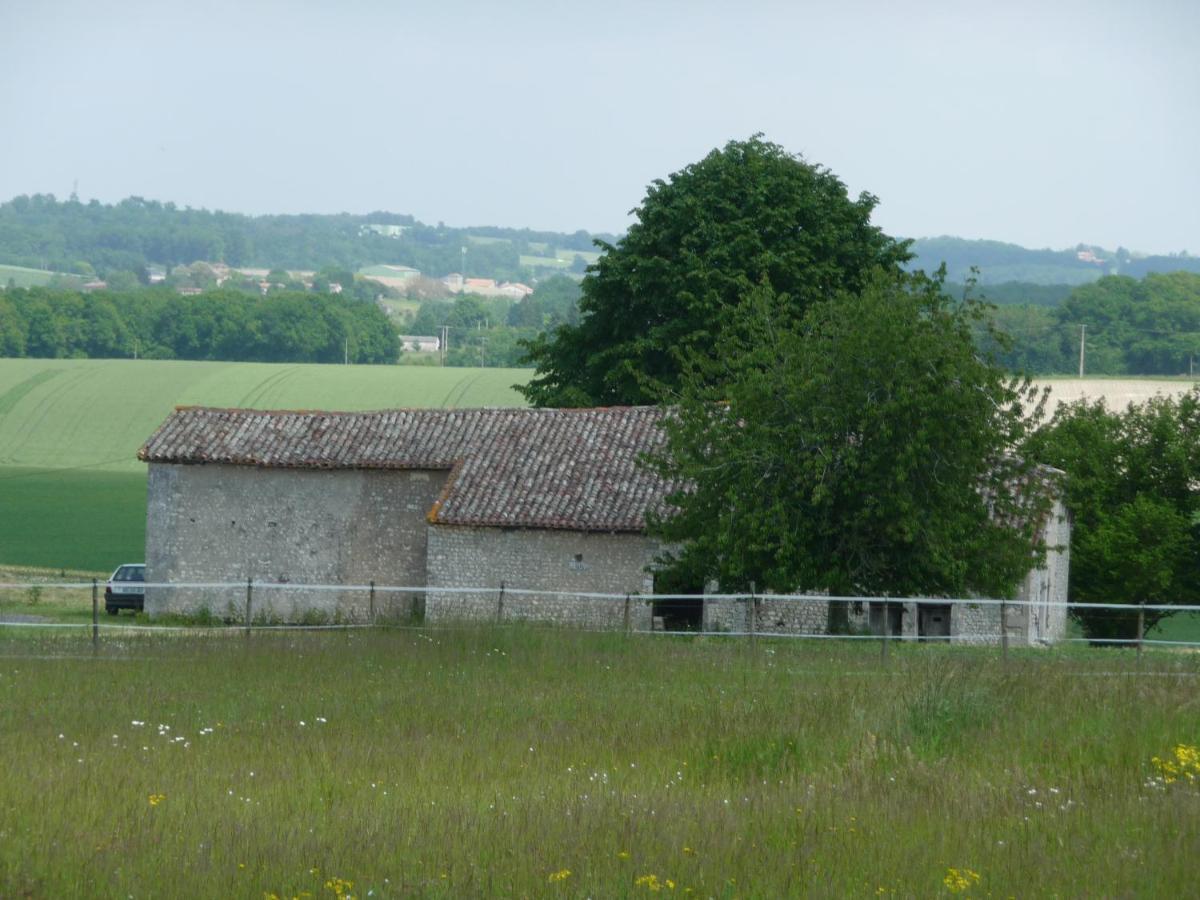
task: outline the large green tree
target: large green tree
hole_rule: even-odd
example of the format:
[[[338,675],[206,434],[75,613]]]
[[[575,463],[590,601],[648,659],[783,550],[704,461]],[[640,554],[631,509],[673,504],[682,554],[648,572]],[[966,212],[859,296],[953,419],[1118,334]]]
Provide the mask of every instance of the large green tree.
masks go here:
[[[1011,454],[1041,413],[1037,393],[976,352],[972,331],[983,312],[976,302],[949,299],[938,280],[878,271],[862,289],[813,304],[799,324],[792,322],[792,303],[765,287],[756,289],[738,311],[739,326],[709,359],[699,354],[688,363],[674,414],[667,419],[667,450],[653,462],[663,474],[685,487],[673,495],[674,512],[659,519],[654,528],[676,551],[671,568],[692,580],[717,578],[723,587],[828,590],[837,595],[1009,595],[1040,551],[1036,532],[1049,505],[1044,473],[1030,459]]]
[[[1136,637],[1137,603],[1159,604],[1200,603],[1200,389],[1177,398],[1159,396],[1121,411],[1110,410],[1103,401],[1084,400],[1059,408],[1050,422],[1030,439],[1028,452],[1068,472],[1064,498],[1073,518],[1069,599],[1076,603],[1130,604],[1129,610],[1075,608],[1072,612],[1089,638],[1098,641]],[[1144,614],[1147,629],[1166,614],[1159,610]]]
[[[538,370],[523,392],[535,406],[570,406],[648,403],[679,383],[681,353],[706,353],[729,339],[737,317],[732,315],[751,290],[765,284],[788,302],[782,315],[794,322],[814,303],[863,287],[872,268],[895,270],[909,257],[906,244],[896,242],[869,223],[877,199],[866,192],[851,200],[843,183],[829,171],[756,136],[730,143],[698,162],[651,185],[627,234],[614,244],[596,242],[604,253],[583,281],[579,324],[562,326],[530,343],[528,357]]]

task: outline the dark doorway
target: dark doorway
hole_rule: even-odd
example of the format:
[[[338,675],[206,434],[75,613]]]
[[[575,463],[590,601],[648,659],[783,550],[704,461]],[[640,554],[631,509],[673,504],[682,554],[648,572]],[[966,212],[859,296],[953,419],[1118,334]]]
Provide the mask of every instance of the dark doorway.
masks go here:
[[[918,633],[921,641],[949,641],[951,632],[951,604],[920,604],[918,615]]]
[[[886,604],[886,632],[885,628],[885,604],[881,602],[871,602],[868,611],[868,621],[870,632],[875,635],[881,635],[898,636],[902,634],[903,605],[899,602]]]
[[[703,583],[694,578],[674,573],[659,572],[655,574],[653,588],[655,594],[684,595],[696,595],[673,599],[655,600],[652,604],[653,625],[667,631],[702,631],[704,626],[704,616]]]

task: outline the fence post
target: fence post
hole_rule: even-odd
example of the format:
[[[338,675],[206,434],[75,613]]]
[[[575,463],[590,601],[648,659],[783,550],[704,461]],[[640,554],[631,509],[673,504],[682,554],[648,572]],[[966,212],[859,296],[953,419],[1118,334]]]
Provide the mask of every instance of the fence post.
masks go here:
[[[498,597],[497,612],[496,616],[498,623],[503,621],[504,609],[505,583],[502,579],[500,586]]]
[[[1144,600],[1139,602],[1137,624],[1137,659],[1140,666],[1143,649],[1143,637],[1145,629]]]
[[[631,630],[631,598],[629,593],[626,593],[624,602],[623,621],[623,627],[626,634],[629,634]]]
[[[748,602],[749,628],[752,648],[756,649],[757,645],[757,627],[756,629],[757,609],[756,584],[753,580],[750,584],[750,596]]]
[[[92,643],[94,653],[98,648],[98,637],[99,633],[98,624],[98,583],[96,578],[92,578]]]
[[[883,602],[882,620],[881,662],[886,663],[889,656],[890,628],[889,600],[885,595]],[[868,608],[868,620],[869,618],[869,606]]]
[[[376,593],[375,588],[375,582],[372,578],[369,583],[369,620],[372,625],[374,625],[376,620],[375,607],[375,597]]]
[[[1001,598],[1000,609],[1000,625],[1001,637],[1002,659],[1007,664],[1009,647],[1009,639],[1006,625],[1007,621],[1007,606],[1005,598]]]
[[[246,587],[245,616],[245,635],[249,638],[251,631],[252,601],[252,578],[248,577]]]

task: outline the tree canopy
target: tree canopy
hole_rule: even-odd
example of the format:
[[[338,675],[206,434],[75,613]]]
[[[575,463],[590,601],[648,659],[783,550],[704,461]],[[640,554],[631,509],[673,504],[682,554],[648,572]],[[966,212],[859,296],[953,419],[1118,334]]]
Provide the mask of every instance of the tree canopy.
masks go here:
[[[815,302],[862,289],[875,267],[896,271],[909,256],[906,248],[869,223],[877,199],[866,192],[851,200],[843,183],[824,167],[806,162],[756,135],[748,140],[733,142],[649,187],[627,234],[614,244],[597,241],[603,253],[583,280],[579,324],[566,324],[530,342],[528,357],[538,371],[523,392],[535,406],[565,406],[647,403],[679,383],[681,355],[711,352],[730,339],[737,317],[733,314],[751,291],[765,285],[785,302],[780,314],[794,322]]]
[[[1193,371],[1200,353],[1200,275],[1183,271],[1161,274],[1152,273],[1139,280],[1124,276],[1109,276],[1075,288],[1053,308],[1037,305],[1037,293],[1026,293],[1026,303],[1003,305],[993,311],[993,321],[1014,339],[1008,348],[995,348],[999,359],[1011,368],[1040,373],[1077,372],[1082,324],[1086,326],[1086,373],[1095,374],[1176,375]],[[1007,293],[988,286],[987,300],[1004,302]],[[1007,291],[1008,298],[1036,286],[1022,285]]]
[[[139,356],[143,358],[280,362],[328,362],[395,363],[400,349],[392,326],[378,306],[327,294],[273,292],[264,298],[225,288],[193,296],[180,296],[166,288],[86,294],[33,287],[0,292],[0,355],[54,358],[117,358]]]
[[[912,595],[1011,594],[1039,552],[1037,533],[1050,498],[1032,461],[1012,455],[1041,411],[1033,390],[976,352],[971,331],[982,310],[977,303],[948,299],[938,280],[877,271],[858,293],[845,292],[811,305],[800,323],[792,324],[793,304],[767,287],[757,288],[737,311],[738,325],[709,358],[695,356],[685,370],[675,415],[667,418],[667,451],[652,463],[665,475],[689,486],[672,497],[678,512],[655,523],[656,532],[679,548],[668,562],[691,580],[715,578],[726,588],[823,589],[838,595]]]
[[[1050,422],[1029,440],[1029,453],[1068,472],[1064,498],[1073,518],[1069,595],[1071,602],[1132,604],[1130,610],[1076,609],[1072,611],[1090,639],[1133,639],[1136,634],[1136,603],[1164,604],[1200,602],[1200,389],[1195,388],[1179,398],[1160,396],[1121,411],[1109,410],[1104,402],[1083,400],[1059,408]],[[1166,614],[1149,610],[1145,617],[1147,628]]]

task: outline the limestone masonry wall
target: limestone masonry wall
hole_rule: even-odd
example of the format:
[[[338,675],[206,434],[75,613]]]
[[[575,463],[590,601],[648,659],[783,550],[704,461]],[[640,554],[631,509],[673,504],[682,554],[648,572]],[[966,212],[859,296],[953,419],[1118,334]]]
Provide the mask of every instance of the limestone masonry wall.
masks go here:
[[[424,585],[428,511],[444,485],[445,471],[307,470],[260,468],[248,466],[149,464],[146,560],[148,582],[220,582],[253,580],[273,584],[365,584],[369,581],[403,585]],[[254,615],[293,622],[310,615],[365,620],[368,601],[366,593],[293,591],[263,587],[255,591]],[[244,613],[245,587],[221,591],[194,589],[147,589],[146,608],[150,614],[194,613],[206,608],[217,615],[239,617]],[[380,595],[376,610],[389,613],[389,604],[411,605],[412,597]]]
[[[651,593],[654,579],[646,570],[659,550],[659,543],[641,534],[430,525],[428,543],[428,573],[431,590],[426,601],[426,619],[431,622],[461,620],[529,620],[599,628],[624,628],[625,601],[558,596],[530,597],[506,593],[501,611],[498,594],[501,584],[557,592],[585,592],[623,594]],[[651,608],[634,596],[629,604],[630,628],[647,631],[651,624]],[[435,589],[475,587],[488,585],[489,591],[460,594]]]

